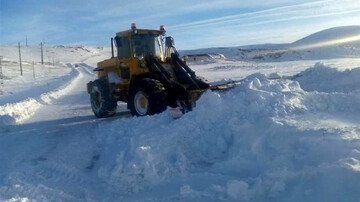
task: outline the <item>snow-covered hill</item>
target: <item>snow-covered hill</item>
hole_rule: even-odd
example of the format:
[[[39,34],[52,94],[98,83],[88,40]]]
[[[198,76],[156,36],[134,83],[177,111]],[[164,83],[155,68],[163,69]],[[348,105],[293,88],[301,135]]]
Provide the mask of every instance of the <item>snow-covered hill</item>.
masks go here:
[[[224,55],[228,58],[232,59],[248,61],[283,61],[306,60],[340,58],[360,58],[360,26],[345,26],[343,27],[337,27],[321,31],[289,44],[262,44],[249,46],[214,48],[181,51],[182,55],[206,53],[219,53]]]
[[[291,45],[296,46],[301,46],[317,44],[325,44],[325,45],[330,42],[334,42],[333,43],[328,45],[335,45],[336,43],[337,42],[344,46],[359,47],[360,47],[360,26],[344,26],[342,27],[336,27],[317,32],[292,43]]]

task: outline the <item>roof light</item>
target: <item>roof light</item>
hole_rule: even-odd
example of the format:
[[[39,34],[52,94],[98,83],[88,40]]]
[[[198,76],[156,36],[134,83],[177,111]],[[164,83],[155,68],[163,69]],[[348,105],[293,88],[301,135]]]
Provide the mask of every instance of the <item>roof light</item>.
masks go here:
[[[132,30],[136,30],[136,23],[131,23],[131,28]]]
[[[162,33],[162,35],[165,35],[166,29],[165,31],[165,26],[164,25],[160,25],[160,30]]]

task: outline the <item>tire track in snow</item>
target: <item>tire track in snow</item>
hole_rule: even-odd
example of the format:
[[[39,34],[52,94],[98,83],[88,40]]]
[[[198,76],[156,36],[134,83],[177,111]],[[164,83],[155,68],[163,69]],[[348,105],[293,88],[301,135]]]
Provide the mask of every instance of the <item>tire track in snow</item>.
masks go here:
[[[25,123],[16,127],[13,134],[9,133],[3,136],[13,137],[11,139],[3,138],[5,145],[11,145],[10,150],[6,156],[16,156],[21,157],[14,163],[14,159],[6,159],[4,169],[3,184],[0,177],[0,195],[5,201],[11,199],[11,197],[18,196],[18,198],[25,197],[31,200],[46,201],[56,201],[60,199],[66,201],[100,201],[101,197],[100,190],[104,190],[104,182],[97,180],[95,173],[96,164],[98,153],[92,134],[88,129],[92,127],[93,123],[82,123],[78,125],[62,126],[62,116],[52,122],[36,119],[42,110],[49,112],[48,108],[56,108],[62,112],[62,108],[57,105],[64,100],[69,104],[73,103],[67,97],[79,90],[78,88],[83,86],[83,80],[79,83],[74,83],[76,89],[68,95],[62,97],[58,100],[54,100],[53,105],[45,106],[33,117],[37,121],[29,123]],[[76,95],[78,99],[83,97],[82,93]],[[32,128],[36,128],[35,132]]]
[[[40,96],[40,100],[45,102],[47,104],[51,104],[53,100],[54,100],[58,99],[64,95],[68,94],[78,82],[79,80],[83,78],[83,74],[78,70],[76,70],[77,72],[77,74],[75,78],[74,78],[62,87],[61,87],[56,90],[52,91],[48,93],[45,93]]]
[[[65,201],[76,201],[80,200],[71,195],[64,192],[59,192],[58,190],[50,188],[41,184],[39,184],[35,186],[33,184],[21,182],[10,187],[0,187],[0,200],[3,201],[59,201],[59,197],[60,198]]]
[[[7,177],[8,183],[14,185],[18,184],[23,186],[27,184],[27,190],[21,190],[17,189],[13,190],[9,188],[10,190],[0,190],[0,195],[1,195],[7,192],[10,195],[15,193],[26,196],[32,196],[30,190],[37,190],[39,186],[36,185],[41,185],[40,187],[44,188],[41,192],[41,194],[46,194],[46,196],[52,196],[61,194],[63,199],[63,194],[70,196],[74,199],[84,198],[83,193],[91,187],[99,186],[99,182],[91,179],[79,171],[83,171],[65,164],[62,162],[48,162],[45,160],[38,165],[32,166],[12,173]]]
[[[81,63],[77,65],[80,65],[87,74],[93,77],[96,77],[97,75],[97,73],[93,71],[90,70],[90,68],[94,69],[96,68],[92,66],[85,63]]]
[[[70,82],[66,84],[66,87],[58,90],[52,91],[46,95],[49,99],[49,104],[44,103],[31,119],[18,126],[10,127],[10,132],[4,135],[4,141],[6,136],[15,137],[3,145],[12,145],[9,152],[10,156],[21,156],[20,160],[12,164],[14,160],[10,159],[6,159],[9,163],[5,162],[8,166],[4,166],[3,189],[0,188],[0,196],[5,196],[4,200],[9,200],[12,196],[26,197],[31,200],[48,201],[55,201],[60,199],[67,201],[100,201],[102,192],[99,190],[104,190],[105,182],[98,180],[95,174],[96,170],[98,155],[97,148],[89,128],[96,124],[93,120],[94,116],[87,116],[87,110],[81,109],[77,111],[78,106],[82,108],[88,105],[88,96],[85,88],[85,84],[91,77],[84,67],[80,66],[79,68],[75,68],[79,75]],[[24,138],[29,138],[29,141],[24,141]],[[73,67],[70,63],[68,67]]]

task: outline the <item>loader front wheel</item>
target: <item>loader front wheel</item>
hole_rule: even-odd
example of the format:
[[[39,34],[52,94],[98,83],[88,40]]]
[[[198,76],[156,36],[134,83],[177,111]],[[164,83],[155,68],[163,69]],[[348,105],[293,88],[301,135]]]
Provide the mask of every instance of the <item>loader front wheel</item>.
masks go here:
[[[99,118],[108,117],[115,115],[117,107],[117,101],[111,96],[109,86],[106,78],[101,78],[94,81],[91,86],[90,93],[90,100],[93,113],[94,112],[95,116]]]
[[[142,116],[151,115],[163,112],[167,106],[166,91],[162,83],[157,80],[153,79],[141,79],[134,82],[131,87],[129,94],[128,108],[133,116]]]

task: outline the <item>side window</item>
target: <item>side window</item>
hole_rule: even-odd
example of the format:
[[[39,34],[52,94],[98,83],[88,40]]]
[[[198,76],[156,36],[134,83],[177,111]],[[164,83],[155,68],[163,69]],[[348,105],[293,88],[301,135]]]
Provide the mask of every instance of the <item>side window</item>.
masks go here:
[[[118,57],[121,59],[125,59],[130,58],[130,50],[129,41],[128,37],[115,37],[115,40],[117,48]]]

